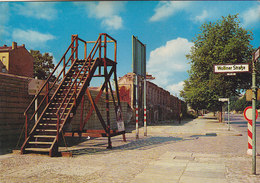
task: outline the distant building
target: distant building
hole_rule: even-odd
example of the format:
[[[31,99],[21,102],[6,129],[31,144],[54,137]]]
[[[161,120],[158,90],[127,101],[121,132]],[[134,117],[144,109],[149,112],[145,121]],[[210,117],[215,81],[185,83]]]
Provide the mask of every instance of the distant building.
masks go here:
[[[34,59],[25,47],[24,43],[22,46],[17,46],[17,42],[13,42],[11,47],[10,45],[9,47],[6,45],[0,47],[0,72],[2,72],[17,75],[29,77],[33,77],[33,63]]]
[[[181,111],[181,104],[183,101],[172,95],[167,91],[153,83],[147,80],[146,87],[147,96],[146,94],[147,107],[147,123],[155,123],[159,121],[177,119],[179,114]],[[120,77],[118,81],[120,96],[121,101],[127,102],[134,112],[135,106],[135,92],[134,79],[135,73],[128,73],[121,78]],[[141,120],[142,120],[143,104],[143,84],[139,83],[142,87],[139,88],[139,94],[138,104],[140,115]],[[147,75],[147,79],[155,79],[151,75]]]

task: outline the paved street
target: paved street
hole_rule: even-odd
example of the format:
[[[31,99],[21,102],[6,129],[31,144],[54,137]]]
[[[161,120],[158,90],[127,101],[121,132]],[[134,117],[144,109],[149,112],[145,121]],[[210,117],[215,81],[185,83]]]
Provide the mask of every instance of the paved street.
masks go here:
[[[247,125],[248,123],[243,116],[244,115],[238,115],[230,114],[230,116],[231,124],[230,122],[231,127],[243,134],[243,136],[247,136],[247,130],[248,126]],[[260,147],[260,119],[259,117],[256,121],[256,144],[259,149]],[[227,113],[225,116],[225,122],[227,122]]]
[[[65,157],[51,158],[46,156],[32,155],[7,154],[0,156],[0,182],[89,182],[97,183],[116,182],[120,183],[137,182],[171,182],[176,183],[205,182],[210,183],[219,182],[223,183],[228,182],[260,182],[260,160],[257,156],[257,175],[251,175],[251,157],[246,155],[247,147],[247,136],[239,129],[244,129],[239,124],[240,116],[234,115],[231,121],[231,130],[229,131],[226,123],[219,123],[216,119],[211,116],[206,116],[196,119],[182,122],[181,126],[177,122],[156,126],[148,126],[148,137],[143,137],[143,128],[140,128],[140,140],[135,140],[135,131],[126,134],[127,142],[122,142],[122,135],[112,138],[113,146],[113,150],[106,149],[107,138],[98,138],[89,140],[67,148],[64,147],[60,150],[68,150],[73,153],[73,157]]]

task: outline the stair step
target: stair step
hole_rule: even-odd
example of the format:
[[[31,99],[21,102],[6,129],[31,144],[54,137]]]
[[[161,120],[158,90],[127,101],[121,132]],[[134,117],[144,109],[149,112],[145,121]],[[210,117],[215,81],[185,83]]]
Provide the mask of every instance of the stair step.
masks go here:
[[[55,107],[50,107],[47,109],[52,110],[57,110],[59,108]],[[71,108],[66,108],[66,110],[69,110]],[[60,108],[62,110],[65,108]]]
[[[57,105],[62,104],[58,102],[53,102],[50,104]]]
[[[68,76],[65,78],[69,79],[73,79],[77,76]],[[86,75],[80,76],[78,76],[78,80],[80,78],[86,78],[87,77],[87,73]]]
[[[66,95],[69,96],[73,95],[73,94],[75,90],[70,90],[72,91],[67,92],[69,91],[65,91],[65,93],[58,93],[56,94],[58,98],[59,97],[65,97]],[[77,88],[77,92],[81,89],[79,88],[78,90]]]
[[[57,117],[45,117],[41,119],[45,120],[43,121],[57,121]],[[66,118],[62,118],[59,120],[64,120]]]
[[[43,152],[49,152],[50,150],[50,148],[25,148],[26,151],[30,151]]]
[[[58,97],[60,98],[54,98],[54,99],[59,101],[59,100],[63,101],[64,98]],[[69,99],[68,97],[67,99]],[[71,95],[70,94],[70,96],[71,96]]]
[[[68,90],[70,89],[65,89],[67,88],[63,89],[62,88],[58,90],[61,91]],[[77,90],[80,90],[80,88],[77,88]]]
[[[29,144],[39,144],[50,145],[54,142],[46,142],[34,141],[30,141]]]
[[[56,132],[58,130],[52,129],[36,129],[37,132]]]
[[[57,105],[58,105],[58,109],[61,103],[52,103],[50,104]],[[69,103],[69,105],[73,105],[75,103]],[[63,103],[63,105],[67,105],[67,103]]]
[[[36,137],[41,138],[55,138],[57,136],[49,135],[34,135],[35,139]]]
[[[41,123],[38,125],[43,126],[55,126],[56,128],[57,124],[55,123],[47,123],[49,124],[45,123]],[[60,125],[61,125],[61,124],[60,123]]]
[[[54,115],[53,117],[51,116],[51,118],[56,117],[57,117],[56,113],[53,113],[49,112],[51,113],[45,113],[46,116],[45,117],[49,118],[49,115]],[[62,115],[67,115],[69,113],[65,113]],[[63,107],[63,109],[64,109],[64,108]],[[69,108],[68,107],[68,109],[69,109]]]

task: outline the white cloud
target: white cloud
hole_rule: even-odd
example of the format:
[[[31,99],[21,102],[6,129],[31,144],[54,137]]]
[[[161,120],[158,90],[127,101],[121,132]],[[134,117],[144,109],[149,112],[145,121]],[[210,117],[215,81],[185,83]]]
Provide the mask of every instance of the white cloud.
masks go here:
[[[202,15],[199,15],[195,16],[194,20],[197,22],[202,23],[207,19],[209,18],[209,14],[207,10],[202,10],[204,11],[200,14]]]
[[[113,29],[117,30],[121,28],[123,23],[122,23],[123,21],[121,17],[114,15],[116,16],[112,16],[109,18],[107,18],[102,21],[102,25],[105,27],[106,26],[108,26],[108,29]]]
[[[112,29],[117,30],[122,28],[123,26],[123,20],[121,16],[118,15],[125,9],[125,2],[111,1],[101,1],[99,2],[89,2],[82,4],[84,3],[74,3],[80,6],[85,5],[86,7],[86,11],[89,17],[92,18],[100,19],[101,21],[101,25],[106,28],[107,26],[107,29]]]
[[[9,7],[8,3],[0,3],[0,24],[3,25],[1,24],[6,24],[8,22],[10,14],[9,11]]]
[[[8,24],[10,14],[9,11],[9,7],[8,3],[0,3],[0,38],[1,38],[0,40],[4,40],[1,37],[8,34],[8,33],[6,26],[7,22]]]
[[[62,70],[63,68],[62,64],[61,63],[54,73],[55,76],[58,76]],[[48,52],[50,56],[53,56],[53,62],[55,67],[53,68],[55,68],[59,61],[55,58],[53,53],[52,52]]]
[[[56,4],[52,2],[51,3],[41,2],[26,2],[28,3],[20,4],[14,4],[15,11],[19,14],[28,17],[33,17],[39,19],[53,20],[54,19],[57,17],[57,11],[54,6]]]
[[[260,3],[258,3],[258,5],[251,8],[245,11],[242,15],[243,22],[244,26],[256,25],[259,24],[260,20]]]
[[[20,43],[20,44],[24,44],[27,46],[25,47],[30,47],[30,49],[35,49],[35,47],[40,47],[45,46],[45,45],[47,41],[55,39],[55,36],[54,36],[50,34],[46,34],[31,30],[27,30],[15,29],[12,34],[12,36],[13,40]]]
[[[159,3],[155,9],[155,13],[150,19],[150,21],[159,21],[165,18],[169,17],[173,15],[177,12],[186,9],[190,4],[190,2],[185,2],[177,1],[179,2],[173,1],[168,1],[166,2],[159,2]]]
[[[186,56],[190,51],[190,50],[193,45],[193,43],[184,38],[178,38],[169,41],[164,45],[150,52],[150,56],[149,60],[147,64],[147,71],[151,74],[157,78],[153,81],[158,85],[166,88],[172,86],[177,79],[178,81],[178,74],[182,74],[186,73],[189,68],[188,62],[186,58]]]
[[[171,94],[175,95],[175,96],[179,94],[182,89],[183,91],[184,81],[182,81],[176,84],[168,85],[166,88]]]

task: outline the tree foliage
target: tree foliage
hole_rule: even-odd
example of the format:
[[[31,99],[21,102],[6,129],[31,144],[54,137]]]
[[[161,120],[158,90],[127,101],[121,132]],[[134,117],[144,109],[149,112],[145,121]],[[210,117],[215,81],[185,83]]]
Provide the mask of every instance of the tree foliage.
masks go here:
[[[36,50],[30,50],[30,54],[33,56],[34,60],[34,77],[38,76],[38,79],[43,79],[43,80],[47,79],[53,70],[54,68],[53,60],[53,56],[52,56],[48,53],[41,54],[40,51]]]
[[[245,108],[252,105],[251,102],[252,101],[246,101],[246,97],[244,94],[244,96],[240,98],[238,97],[233,97],[233,101],[232,99],[230,105],[230,110],[240,111],[244,111]],[[259,108],[260,106],[260,101],[257,101],[256,106],[256,108]]]
[[[241,27],[239,22],[238,15],[230,15],[215,22],[211,22],[202,24],[200,33],[191,41],[195,44],[191,49],[190,53],[186,57],[190,60],[191,68],[189,71],[189,79],[185,80],[184,88],[181,92],[181,96],[190,104],[192,108],[196,110],[200,109],[217,110],[221,104],[218,100],[218,98],[223,97],[227,98],[230,96],[238,95],[242,89],[250,88],[251,80],[251,75],[245,73],[234,76],[227,76],[223,74],[217,74],[213,73],[213,68],[214,64],[228,64],[247,63],[251,61],[251,55],[253,51],[253,47],[249,42],[254,38],[251,32]]]

